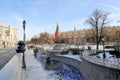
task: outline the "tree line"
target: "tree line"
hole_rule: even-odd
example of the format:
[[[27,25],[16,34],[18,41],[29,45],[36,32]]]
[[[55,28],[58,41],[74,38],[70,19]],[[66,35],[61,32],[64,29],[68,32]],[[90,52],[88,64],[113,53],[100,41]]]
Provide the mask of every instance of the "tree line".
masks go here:
[[[41,33],[38,35],[33,36],[29,42],[27,43],[38,44],[49,44],[53,43],[55,39],[54,40],[54,35],[51,34],[47,32],[42,32],[44,33]]]

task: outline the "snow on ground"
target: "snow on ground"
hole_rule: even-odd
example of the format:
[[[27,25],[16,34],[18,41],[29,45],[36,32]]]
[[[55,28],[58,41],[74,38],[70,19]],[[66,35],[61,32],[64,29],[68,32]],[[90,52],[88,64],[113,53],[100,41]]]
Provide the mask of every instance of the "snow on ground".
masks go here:
[[[62,56],[67,57],[75,59],[79,61],[81,61],[80,56],[78,55],[72,55],[69,54],[65,55],[59,55]]]
[[[43,56],[39,55],[37,58],[37,59],[40,63],[42,66],[42,67],[50,77],[52,80],[85,80],[82,76],[78,70],[71,66],[70,65],[62,64],[62,67],[60,69],[56,70],[47,70],[43,68],[45,68],[45,64],[46,60],[45,61],[45,56]]]
[[[56,55],[67,57],[75,59],[79,61],[81,61],[80,56],[78,55],[73,55],[71,51],[67,54],[66,55],[62,55],[58,54]]]
[[[96,45],[80,45],[79,48],[84,49],[88,49],[88,47],[91,47],[91,49],[96,50]],[[103,45],[99,45],[99,50],[103,50]],[[113,50],[115,49],[105,49],[105,51],[108,51]],[[111,44],[110,46],[112,46]],[[105,44],[105,46],[106,46],[106,45]]]
[[[114,56],[109,53],[109,52],[105,52],[106,58],[110,58]],[[103,53],[99,53],[97,56],[101,58],[102,60],[103,58]]]
[[[120,58],[112,57],[114,56],[109,53],[110,52],[105,52],[106,58],[104,59],[111,61],[115,62],[113,61],[119,62],[120,60]],[[103,53],[100,53],[96,56],[100,57],[100,59],[103,59]]]

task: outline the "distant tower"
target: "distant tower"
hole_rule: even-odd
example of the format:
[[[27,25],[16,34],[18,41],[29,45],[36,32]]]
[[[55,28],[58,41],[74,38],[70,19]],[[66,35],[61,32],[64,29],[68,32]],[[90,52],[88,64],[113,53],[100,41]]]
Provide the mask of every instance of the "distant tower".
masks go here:
[[[59,42],[60,41],[60,37],[61,33],[59,29],[58,22],[57,25],[55,35],[56,42]]]
[[[74,26],[74,31],[76,31],[76,28]]]

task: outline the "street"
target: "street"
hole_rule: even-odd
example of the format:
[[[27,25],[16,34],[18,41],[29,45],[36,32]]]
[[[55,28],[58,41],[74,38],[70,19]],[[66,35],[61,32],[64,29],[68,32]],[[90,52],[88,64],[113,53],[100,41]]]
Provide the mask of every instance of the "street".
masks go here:
[[[0,49],[0,71],[8,61],[15,55],[16,51],[16,49],[14,48],[6,48],[4,49]]]

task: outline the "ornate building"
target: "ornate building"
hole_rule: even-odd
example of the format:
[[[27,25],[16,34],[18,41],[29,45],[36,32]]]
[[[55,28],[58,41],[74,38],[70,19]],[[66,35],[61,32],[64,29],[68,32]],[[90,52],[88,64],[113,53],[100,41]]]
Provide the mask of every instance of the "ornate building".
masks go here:
[[[10,26],[0,25],[0,48],[13,47],[15,47],[17,45],[18,39],[18,30]]]

